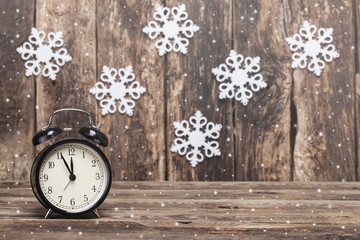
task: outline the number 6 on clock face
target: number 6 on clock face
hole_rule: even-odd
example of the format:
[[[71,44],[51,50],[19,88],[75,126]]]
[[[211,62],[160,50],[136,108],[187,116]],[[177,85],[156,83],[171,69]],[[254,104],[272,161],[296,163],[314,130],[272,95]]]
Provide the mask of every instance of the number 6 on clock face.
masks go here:
[[[109,191],[111,183],[111,172],[109,163],[106,157],[100,149],[93,144],[87,141],[79,139],[66,139],[49,146],[40,153],[35,160],[32,169],[31,178],[32,187],[36,197],[46,207],[56,212],[64,214],[77,214],[84,213],[95,210],[105,199]]]

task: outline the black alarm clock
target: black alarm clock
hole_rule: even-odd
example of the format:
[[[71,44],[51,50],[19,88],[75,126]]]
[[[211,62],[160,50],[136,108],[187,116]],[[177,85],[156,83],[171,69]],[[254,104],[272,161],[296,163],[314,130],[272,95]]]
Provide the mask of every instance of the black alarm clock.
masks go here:
[[[50,115],[47,126],[42,126],[41,130],[35,134],[32,140],[34,146],[42,143],[48,141],[49,145],[42,150],[35,159],[31,171],[31,184],[34,194],[41,204],[48,209],[45,218],[47,218],[54,212],[69,216],[84,214],[92,211],[98,217],[100,217],[97,208],[105,199],[110,189],[112,176],[109,161],[105,155],[95,144],[106,147],[108,144],[108,139],[106,135],[99,130],[100,124],[96,127],[93,122],[91,115],[84,110],[72,108],[58,109]],[[68,133],[73,129],[69,128],[62,128],[51,124],[52,119],[55,114],[66,111],[69,112],[78,112],[86,114],[89,119],[90,125],[81,127],[79,133],[88,139],[67,138],[53,143],[49,140],[64,132]]]

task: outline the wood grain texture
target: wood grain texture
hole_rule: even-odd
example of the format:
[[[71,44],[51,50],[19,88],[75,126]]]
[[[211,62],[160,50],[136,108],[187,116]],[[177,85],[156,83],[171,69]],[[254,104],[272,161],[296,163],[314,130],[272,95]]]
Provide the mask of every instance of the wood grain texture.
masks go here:
[[[276,180],[287,181],[291,180],[291,165],[290,126],[291,122],[290,103],[291,86],[290,53],[285,40],[286,35],[284,27],[284,7],[281,2],[265,1],[234,1],[234,37],[234,50],[245,57],[260,57],[260,72],[268,86],[255,93],[246,107],[240,102],[235,102],[235,138],[236,174],[236,180],[259,180],[263,181]]]
[[[157,56],[157,51],[151,41],[141,30],[152,18],[154,7],[161,1],[97,1],[97,11],[98,73],[99,78],[104,65],[118,69],[131,65],[137,81],[146,88],[146,92],[139,99],[135,101],[136,105],[132,116],[118,113],[101,116],[98,112],[98,117],[104,124],[104,131],[108,133],[111,146],[106,152],[112,163],[114,179],[141,180],[165,180],[164,103],[164,61]]]
[[[167,173],[170,180],[234,180],[233,132],[232,113],[232,108],[231,101],[220,100],[218,96],[218,89],[215,77],[212,73],[212,68],[217,67],[231,49],[231,34],[232,30],[231,7],[231,1],[167,1],[166,6],[170,8],[179,6],[184,3],[187,7],[188,17],[199,27],[199,31],[189,40],[188,51],[186,55],[179,53],[171,52],[166,55],[166,80],[167,102],[167,143],[168,169]],[[173,123],[187,120],[194,115],[198,109],[206,118],[210,122],[223,125],[222,127],[218,141],[220,145],[221,156],[209,159],[204,156],[203,162],[198,164],[196,168],[192,168],[185,156],[181,156],[177,153],[170,152],[171,147],[174,143],[175,136]]]
[[[67,49],[68,53],[73,59],[61,66],[55,81],[40,75],[36,77],[36,83],[37,121],[42,122],[46,125],[51,113],[60,108],[78,108],[88,111],[94,118],[96,111],[96,100],[90,95],[89,90],[96,81],[96,53],[95,22],[95,1],[91,0],[81,1],[50,1],[40,0],[36,2],[36,28],[48,34],[51,32],[62,32],[63,48]],[[84,114],[74,113],[62,113],[55,116],[52,124],[57,125],[63,128],[69,127],[74,128],[70,135],[71,137],[80,138],[81,135],[77,132],[79,127],[90,124]],[[58,138],[65,138],[65,133]],[[42,149],[45,146],[41,145],[38,149]],[[38,123],[36,124],[40,130]]]
[[[288,1],[289,12],[286,21],[287,35],[291,36],[298,32],[305,19],[318,28],[333,28],[333,43],[340,55],[340,59],[336,59],[326,65],[320,77],[305,69],[297,69],[293,70],[294,86],[294,93],[293,98],[297,119],[297,131],[294,148],[294,180],[311,181],[356,180],[355,169],[355,133],[354,110],[355,98],[354,94],[355,56],[355,40],[353,24],[354,19],[351,1],[329,1],[316,3],[309,1]]]
[[[360,45],[359,41],[360,37],[359,29],[360,23],[360,1],[356,0],[357,1],[353,1],[354,5],[353,7],[354,11],[354,18],[356,15],[356,18],[354,22],[354,24],[356,24],[354,28],[356,34],[356,42],[357,46],[355,46],[355,52],[356,56],[355,60],[356,68],[356,74],[354,80],[354,96],[356,97],[355,102],[355,112],[356,126],[356,130],[354,131],[356,135],[356,146],[357,150],[356,161],[356,167],[357,165],[356,173],[357,181],[359,181],[360,171],[359,161],[360,151],[359,144],[360,138],[359,140],[360,124],[360,119],[359,115],[360,111],[360,64],[360,53],[359,49]]]
[[[29,178],[29,172],[32,162],[34,153],[34,149],[28,147],[31,142],[31,138],[34,133],[35,107],[35,86],[33,77],[25,77],[24,62],[16,51],[16,48],[20,46],[24,41],[28,41],[28,37],[31,27],[33,27],[34,9],[34,1],[25,1],[17,0],[15,1],[0,1],[0,67],[0,179],[25,179]]]
[[[295,182],[210,182],[113,182],[112,188],[107,198],[99,208],[100,218],[95,218],[89,215],[78,218],[67,218],[53,213],[51,219],[42,219],[46,211],[35,199],[28,182],[0,182],[0,220],[0,236],[4,239],[47,239],[51,238],[62,239],[140,239],[260,239],[360,239],[358,224],[360,217],[359,210],[360,205],[358,201],[360,197],[358,184],[349,182],[345,183],[337,182],[328,183],[320,182],[307,183]]]
[[[297,1],[282,1],[278,2],[261,0],[238,1],[228,0],[211,1],[199,0],[194,1],[160,0],[149,1],[111,0],[60,1],[50,0],[22,1],[0,1],[0,62],[0,179],[28,179],[31,165],[37,151],[31,145],[32,136],[39,128],[38,121],[46,122],[53,111],[60,108],[73,107],[87,110],[100,122],[104,123],[102,130],[109,136],[110,144],[104,150],[112,164],[114,180],[203,180],[320,181],[355,181],[360,174],[359,147],[360,118],[359,89],[359,52],[360,1],[356,0]],[[246,107],[232,99],[219,99],[219,84],[211,70],[224,62],[231,49],[245,56],[260,57],[261,72],[268,86],[255,94]],[[104,65],[119,69],[132,65],[136,78],[147,90],[136,103],[133,117],[117,113],[102,116],[99,103],[89,91],[99,79]],[[72,61],[61,67],[55,81],[42,77],[25,77],[25,63],[15,49],[27,40],[33,26],[48,33],[63,31],[64,46],[72,57]],[[219,140],[221,156],[207,159],[193,169],[184,156],[171,152],[171,147],[174,143],[174,122],[189,119],[199,109],[208,121],[223,125]],[[172,52],[160,57],[154,43],[142,30],[153,18],[155,7],[159,4],[171,8],[185,3],[189,18],[200,28],[190,40],[187,55]],[[305,69],[291,69],[291,52],[285,38],[297,34],[305,19],[318,28],[333,28],[333,43],[341,57],[327,64],[319,77]],[[73,113],[55,117],[53,124],[75,128],[70,137],[79,137],[78,128],[87,124],[87,119],[81,115]],[[45,144],[36,149],[42,149]]]

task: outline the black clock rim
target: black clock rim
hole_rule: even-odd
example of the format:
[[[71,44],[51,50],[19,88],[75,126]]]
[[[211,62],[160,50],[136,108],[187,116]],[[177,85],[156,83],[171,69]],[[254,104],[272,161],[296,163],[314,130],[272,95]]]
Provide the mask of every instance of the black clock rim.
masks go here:
[[[82,215],[92,211],[99,207],[103,202],[106,198],[109,192],[111,187],[112,177],[112,173],[109,161],[105,155],[97,146],[86,140],[74,138],[67,139],[61,140],[53,144],[48,146],[41,151],[35,159],[31,171],[31,178],[30,180],[32,189],[35,195],[38,200],[44,207],[52,210],[57,213],[64,215],[71,216]],[[51,152],[54,148],[69,143],[78,143],[86,145],[90,147],[96,151],[100,156],[103,159],[108,176],[109,176],[106,183],[106,188],[104,192],[101,197],[96,204],[87,210],[74,213],[75,212],[69,212],[65,210],[59,208],[50,203],[42,192],[39,181],[39,173],[41,164],[47,154]]]

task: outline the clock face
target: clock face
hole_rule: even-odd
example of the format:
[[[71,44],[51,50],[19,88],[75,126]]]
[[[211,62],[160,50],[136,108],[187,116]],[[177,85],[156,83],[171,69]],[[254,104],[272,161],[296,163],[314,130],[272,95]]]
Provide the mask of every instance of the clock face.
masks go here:
[[[102,203],[109,191],[111,182],[111,173],[108,161],[103,153],[94,145],[86,141],[75,139],[68,139],[52,145],[39,155],[40,159],[38,163],[36,175],[37,190],[40,194],[40,197],[47,206],[55,211],[62,213],[83,213],[94,209]]]

